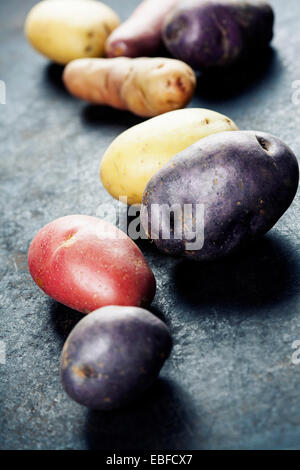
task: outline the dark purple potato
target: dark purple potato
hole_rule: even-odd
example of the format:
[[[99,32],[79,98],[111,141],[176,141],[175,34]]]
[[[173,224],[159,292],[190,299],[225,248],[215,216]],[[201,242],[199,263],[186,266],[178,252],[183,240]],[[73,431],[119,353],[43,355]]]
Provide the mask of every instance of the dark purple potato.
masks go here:
[[[154,315],[143,309],[136,307],[107,306],[97,310],[82,319],[71,332],[63,348],[61,360],[61,377],[64,388],[71,398],[85,406],[102,410],[118,408],[132,401],[148,388],[157,377],[161,368],[168,357],[172,347],[172,342],[170,334],[166,325]]]
[[[261,132],[245,131],[219,133],[202,139],[175,156],[157,173],[151,179],[145,189],[141,214],[142,224],[148,236],[153,239],[158,248],[169,254],[185,256],[197,260],[212,260],[229,254],[246,242],[269,231],[288,208],[292,202],[297,191],[299,176],[298,164],[295,156],[288,146],[274,136]],[[166,233],[170,227],[170,236]]]
[[[182,3],[167,17],[163,30],[163,39],[166,46],[173,56],[184,61],[196,69],[203,69],[211,67],[227,66],[232,64],[242,57],[254,52],[258,54],[268,46],[273,36],[274,12],[267,2],[251,0],[247,1],[235,0],[189,0]]]

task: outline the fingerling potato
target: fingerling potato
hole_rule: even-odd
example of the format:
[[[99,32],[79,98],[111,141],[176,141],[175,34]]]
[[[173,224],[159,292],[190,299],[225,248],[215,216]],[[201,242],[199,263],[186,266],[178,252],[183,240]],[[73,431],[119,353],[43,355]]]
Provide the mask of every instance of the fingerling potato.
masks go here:
[[[112,58],[120,56],[133,57],[150,56],[155,54],[159,49],[162,43],[161,32],[164,20],[167,15],[177,4],[179,0],[144,0],[138,6],[129,18],[117,28],[114,31],[109,37],[105,47],[107,56]]]
[[[122,57],[111,59],[80,59],[67,64],[63,74],[63,79],[67,89],[75,96],[95,104],[107,105],[124,110],[128,110],[142,117],[152,117],[176,109],[183,108],[192,98],[196,84],[196,78],[192,69],[184,63],[178,60],[162,58],[141,58],[133,59]]]

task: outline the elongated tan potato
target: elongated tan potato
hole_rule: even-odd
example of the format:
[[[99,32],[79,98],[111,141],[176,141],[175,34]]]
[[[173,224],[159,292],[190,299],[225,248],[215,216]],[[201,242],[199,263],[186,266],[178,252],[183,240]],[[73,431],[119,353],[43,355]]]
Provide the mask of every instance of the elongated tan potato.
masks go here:
[[[104,154],[101,165],[101,177],[103,185],[112,196],[117,199],[122,196],[126,196],[128,204],[138,204],[142,202],[143,192],[150,178],[166,164],[175,155],[204,137],[221,132],[238,130],[235,123],[227,117],[214,111],[198,108],[191,108],[175,111],[150,119],[127,130],[115,139]]]
[[[27,38],[33,47],[38,51],[55,62],[65,64],[75,59],[85,57],[102,57],[104,54],[104,48],[106,40],[112,31],[119,25],[120,21],[118,17],[114,11],[103,3],[93,0],[43,0],[32,8],[27,17],[25,24],[25,33]]]
[[[133,59],[120,57],[111,59],[82,59],[71,62],[64,70],[63,79],[68,90],[77,97],[95,104],[107,105],[124,110],[128,110],[143,117],[152,117],[170,111],[184,107],[192,98],[196,84],[196,78],[192,69],[184,63],[178,60],[162,58],[141,58]]]

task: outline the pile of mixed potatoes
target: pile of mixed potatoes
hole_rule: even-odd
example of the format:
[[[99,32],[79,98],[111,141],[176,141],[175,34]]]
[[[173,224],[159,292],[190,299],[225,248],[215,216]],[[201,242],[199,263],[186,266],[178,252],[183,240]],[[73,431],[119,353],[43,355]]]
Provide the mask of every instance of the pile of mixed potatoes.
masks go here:
[[[210,262],[229,255],[270,230],[290,206],[297,192],[299,175],[297,159],[291,149],[277,137],[261,131],[240,130],[230,118],[211,110],[186,107],[193,97],[197,83],[197,75],[215,71],[220,75],[230,67],[241,66],[266,51],[273,37],[274,13],[268,2],[252,0],[143,0],[126,21],[121,23],[117,13],[105,4],[95,0],[43,0],[32,8],[26,19],[25,34],[32,46],[49,59],[64,66],[63,81],[67,90],[76,97],[91,103],[128,111],[148,119],[119,135],[106,150],[101,162],[100,175],[104,187],[116,199],[126,198],[128,205],[141,204],[140,221],[146,234],[161,251],[169,255],[186,257],[199,262]],[[55,300],[87,315],[75,326],[64,346],[61,359],[61,377],[64,388],[73,399],[86,406],[99,409],[111,409],[126,405],[146,390],[158,375],[172,348],[171,334],[164,323],[147,310],[155,296],[156,284],[154,274],[137,245],[124,233],[107,221],[85,215],[68,215],[51,222],[40,230],[31,243],[28,258],[30,272],[37,285]],[[199,207],[203,208],[201,225],[197,220]],[[167,207],[168,211],[156,211],[157,207]],[[169,237],[165,236],[165,228],[169,228]],[[192,244],[203,238],[201,245]]]

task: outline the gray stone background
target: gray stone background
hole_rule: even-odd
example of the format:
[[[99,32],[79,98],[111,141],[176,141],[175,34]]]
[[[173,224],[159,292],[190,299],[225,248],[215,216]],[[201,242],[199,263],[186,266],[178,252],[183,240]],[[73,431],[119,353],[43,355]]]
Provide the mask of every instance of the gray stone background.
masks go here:
[[[29,244],[34,235],[43,225],[60,216],[75,213],[95,215],[100,203],[113,201],[101,186],[98,173],[102,154],[111,141],[122,131],[141,120],[129,114],[101,107],[92,107],[69,96],[61,84],[61,68],[50,63],[31,49],[22,35],[25,15],[35,2],[31,0],[0,2],[0,78],[7,84],[7,105],[0,105],[0,180],[1,234],[0,257],[0,340],[6,344],[6,364],[0,364],[0,449],[263,449],[300,448],[300,365],[292,365],[292,343],[300,338],[300,276],[299,197],[270,234],[233,259],[206,266],[194,264],[162,255],[148,242],[139,243],[157,278],[158,289],[152,310],[170,326],[175,345],[172,356],[163,369],[159,380],[139,402],[126,409],[109,413],[90,411],[71,401],[62,390],[58,373],[60,352],[65,338],[81,316],[46,297],[34,284],[27,270],[26,257]],[[207,107],[228,115],[242,128],[267,131],[283,138],[300,157],[300,107],[292,99],[292,83],[300,78],[300,0],[271,0],[277,16],[273,47],[267,56],[239,72],[228,73],[224,76],[200,78],[197,92],[191,106]],[[111,0],[106,2],[116,9],[124,19],[137,4],[137,0]]]

